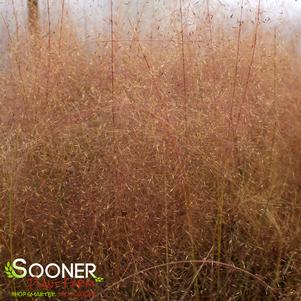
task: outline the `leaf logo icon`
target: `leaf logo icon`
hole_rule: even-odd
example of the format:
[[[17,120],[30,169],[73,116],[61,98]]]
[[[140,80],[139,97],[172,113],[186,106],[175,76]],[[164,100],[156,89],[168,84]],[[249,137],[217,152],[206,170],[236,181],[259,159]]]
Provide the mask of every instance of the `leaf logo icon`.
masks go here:
[[[7,262],[7,263],[4,269],[4,272],[9,279],[20,279],[25,277],[23,276],[21,276],[16,273],[13,268],[10,262]]]
[[[100,283],[104,282],[104,278],[100,277],[93,276],[93,280],[94,278],[95,282]]]
[[[10,263],[11,262],[7,262],[6,267],[5,265],[5,269],[4,271],[7,277],[10,278],[14,278],[13,274],[12,273],[13,268],[12,267]]]

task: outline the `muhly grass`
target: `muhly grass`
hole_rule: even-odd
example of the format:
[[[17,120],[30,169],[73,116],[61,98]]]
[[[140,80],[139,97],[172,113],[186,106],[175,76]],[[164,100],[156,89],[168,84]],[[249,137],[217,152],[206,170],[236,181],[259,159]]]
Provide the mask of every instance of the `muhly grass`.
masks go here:
[[[181,5],[179,30],[172,41],[142,40],[134,29],[132,39],[120,42],[112,21],[111,38],[106,41],[96,39],[90,49],[62,20],[58,31],[46,34],[33,30],[29,39],[11,38],[9,66],[0,74],[1,108],[0,189],[1,263],[21,256],[32,262],[95,262],[99,275],[105,278],[105,284],[97,289],[98,300],[299,300],[300,289],[301,106],[300,77],[292,44],[279,41],[276,28],[271,35],[262,28],[259,10],[250,31],[243,31],[240,23],[231,39],[226,37],[227,30],[216,22],[213,29],[209,19],[188,36]],[[8,281],[1,275],[1,299],[5,299],[5,293],[13,290],[14,282]]]

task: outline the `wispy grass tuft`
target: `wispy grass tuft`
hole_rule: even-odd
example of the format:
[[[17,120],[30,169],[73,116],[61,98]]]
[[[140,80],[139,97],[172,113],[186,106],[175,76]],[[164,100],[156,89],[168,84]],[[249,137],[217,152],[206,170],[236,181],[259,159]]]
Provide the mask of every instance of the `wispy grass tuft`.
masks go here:
[[[96,262],[99,274],[106,279],[107,287],[96,292],[105,300],[266,300],[271,299],[298,300],[300,269],[301,126],[300,57],[293,36],[284,41],[280,30],[263,21],[260,1],[256,11],[248,17],[248,4],[242,0],[236,22],[214,9],[214,3],[209,1],[200,12],[181,0],[168,19],[151,21],[151,39],[139,27],[143,20],[144,12],[138,12],[139,21],[128,20],[130,30],[123,29],[115,11],[118,2],[111,0],[109,38],[102,36],[86,38],[84,43],[73,28],[74,24],[64,12],[67,4],[63,1],[57,28],[50,22],[52,10],[47,0],[47,28],[31,31],[24,37],[9,32],[9,64],[0,74],[1,107],[0,186],[0,255],[4,262],[11,258],[24,257],[37,262]],[[1,290],[9,291],[9,283],[1,276]],[[160,25],[169,29],[162,33]]]

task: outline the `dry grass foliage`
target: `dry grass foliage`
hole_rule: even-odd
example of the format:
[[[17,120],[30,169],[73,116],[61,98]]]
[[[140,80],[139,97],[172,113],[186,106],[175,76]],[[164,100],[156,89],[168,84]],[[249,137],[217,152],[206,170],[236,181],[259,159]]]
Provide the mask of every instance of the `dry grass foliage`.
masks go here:
[[[134,29],[132,41],[116,42],[118,28],[113,27],[111,39],[107,41],[95,40],[94,47],[80,40],[65,22],[56,33],[33,32],[30,38],[11,38],[10,43],[10,64],[0,75],[1,106],[0,187],[1,262],[13,257],[23,257],[33,262],[95,262],[98,266],[98,273],[106,278],[106,284],[97,291],[103,300],[283,300],[297,300],[300,292],[300,249],[301,145],[301,80],[293,44],[278,38],[277,31],[267,32],[258,13],[256,20],[247,27],[241,23],[231,31],[209,17],[190,33],[183,15],[174,31],[173,41],[143,41]],[[1,277],[1,291],[10,291],[12,284]]]

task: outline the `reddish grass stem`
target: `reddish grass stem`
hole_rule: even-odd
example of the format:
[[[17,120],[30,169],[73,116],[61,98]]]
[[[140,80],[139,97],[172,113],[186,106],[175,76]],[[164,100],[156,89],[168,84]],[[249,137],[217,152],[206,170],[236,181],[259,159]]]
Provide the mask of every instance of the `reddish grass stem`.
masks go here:
[[[62,37],[63,29],[63,22],[64,16],[65,4],[65,0],[62,0],[61,11],[60,26],[59,42],[59,53],[61,50]]]
[[[187,92],[186,73],[186,68],[185,53],[184,34],[183,12],[183,5],[182,0],[179,0],[180,6],[180,16],[181,30],[180,35],[181,33],[181,48],[182,66],[182,70],[183,86],[184,110],[185,130],[185,135],[187,131],[188,122],[187,118],[188,102],[187,96],[188,98]]]
[[[279,292],[276,288],[272,287],[267,283],[259,276],[252,273],[244,269],[238,267],[232,264],[211,260],[203,259],[205,260],[192,260],[174,261],[149,267],[134,273],[115,282],[107,287],[106,287],[104,291],[107,291],[120,284],[134,277],[137,277],[137,275],[145,273],[155,269],[158,269],[164,267],[168,264],[169,266],[187,264],[185,263],[208,265],[222,267],[230,270],[230,271],[242,273],[249,277],[253,279],[260,285],[266,289],[270,291],[271,295],[275,298],[279,296]],[[92,297],[89,301],[95,300],[98,296]]]
[[[254,37],[252,45],[252,52],[251,59],[249,65],[245,86],[242,98],[239,105],[239,110],[237,118],[236,126],[236,130],[238,128],[242,113],[242,108],[244,103],[245,103],[249,86],[250,82],[251,75],[252,69],[254,62],[255,55],[257,43],[258,34],[258,30],[260,23],[261,4],[261,0],[258,0],[258,3],[256,17],[256,21]]]
[[[230,102],[230,117],[229,119],[230,123],[229,125],[232,129],[233,131],[233,107],[234,105],[236,92],[237,82],[238,69],[240,50],[240,44],[242,28],[243,11],[244,5],[244,0],[241,0],[240,11],[239,25],[237,37],[236,53],[235,64],[233,80],[233,85],[232,96]]]

